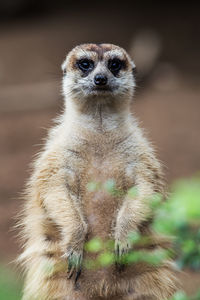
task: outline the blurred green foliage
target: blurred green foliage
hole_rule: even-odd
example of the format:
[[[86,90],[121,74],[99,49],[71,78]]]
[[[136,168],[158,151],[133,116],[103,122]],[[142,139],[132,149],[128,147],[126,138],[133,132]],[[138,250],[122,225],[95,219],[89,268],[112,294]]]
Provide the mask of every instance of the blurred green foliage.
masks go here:
[[[195,295],[191,296],[190,297],[185,294],[185,292],[181,291],[179,291],[176,293],[175,294],[170,300],[200,300],[200,289]]]
[[[160,202],[157,203],[157,207],[155,211],[155,218],[154,222],[153,227],[158,232],[166,234],[175,236],[174,248],[175,248],[177,255],[177,263],[180,268],[189,267],[196,270],[200,269],[200,177],[195,177],[187,180],[185,179],[177,181],[173,184],[171,193],[168,200],[164,203]]]
[[[21,298],[21,284],[19,280],[17,278],[16,274],[15,274],[9,269],[3,265],[1,263],[0,268],[0,300],[20,300]]]

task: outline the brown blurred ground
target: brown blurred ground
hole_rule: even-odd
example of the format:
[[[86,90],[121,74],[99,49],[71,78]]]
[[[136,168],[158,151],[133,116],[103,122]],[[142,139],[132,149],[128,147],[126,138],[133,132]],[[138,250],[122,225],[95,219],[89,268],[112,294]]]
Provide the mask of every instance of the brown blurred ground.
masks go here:
[[[14,223],[13,218],[18,210],[20,203],[18,197],[29,174],[29,165],[34,155],[39,151],[42,140],[46,135],[46,129],[52,125],[52,120],[62,108],[62,97],[60,93],[60,82],[61,78],[60,65],[67,51],[77,44],[84,42],[110,42],[118,44],[126,48],[137,62],[134,52],[136,41],[143,33],[155,36],[159,43],[159,52],[149,71],[144,74],[139,73],[140,79],[133,104],[133,113],[140,118],[142,128],[146,128],[147,134],[156,146],[160,158],[167,167],[166,174],[169,182],[177,178],[194,174],[200,170],[200,140],[199,136],[200,122],[200,90],[199,53],[200,47],[198,39],[199,35],[197,8],[191,6],[187,9],[180,10],[179,6],[167,7],[153,7],[128,3],[122,7],[111,1],[104,6],[96,7],[90,1],[87,7],[81,1],[76,8],[72,4],[54,12],[52,8],[48,14],[43,13],[36,16],[25,17],[18,19],[6,19],[0,25],[0,155],[0,260],[9,261],[14,258],[19,250],[18,246],[14,239],[14,234],[10,230]],[[184,287],[190,292],[198,287],[200,279],[198,274],[189,273],[188,277],[183,275]]]

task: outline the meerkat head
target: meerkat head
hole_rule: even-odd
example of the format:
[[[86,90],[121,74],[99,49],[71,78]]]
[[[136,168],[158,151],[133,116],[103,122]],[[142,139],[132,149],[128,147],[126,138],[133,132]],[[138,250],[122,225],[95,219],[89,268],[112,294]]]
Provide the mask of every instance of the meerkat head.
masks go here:
[[[89,99],[102,101],[106,102],[110,99],[120,99],[131,98],[135,85],[134,71],[135,65],[125,50],[118,46],[110,44],[82,44],[82,45],[75,47],[67,56],[62,65],[63,74],[63,93],[66,98],[70,97],[77,100],[82,101]]]

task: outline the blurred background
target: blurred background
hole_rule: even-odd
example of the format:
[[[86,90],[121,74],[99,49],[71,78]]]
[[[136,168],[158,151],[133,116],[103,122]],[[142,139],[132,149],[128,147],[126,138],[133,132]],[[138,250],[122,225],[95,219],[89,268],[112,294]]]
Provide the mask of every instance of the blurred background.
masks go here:
[[[39,150],[49,127],[53,124],[52,121],[62,109],[63,103],[60,86],[62,74],[60,68],[67,52],[79,43],[92,42],[98,43],[105,42],[118,44],[126,49],[134,60],[137,67],[137,87],[133,101],[132,111],[139,117],[140,125],[146,129],[147,135],[156,146],[159,157],[166,167],[166,177],[170,185],[175,180],[183,177],[188,178],[197,174],[200,169],[200,86],[200,42],[199,9],[195,1],[186,2],[154,1],[99,1],[87,1],[14,0],[0,0],[0,165],[0,299],[19,299],[20,283],[20,278],[14,270],[12,262],[19,252],[19,245],[12,229],[14,218],[19,209],[20,203],[19,196],[29,175],[29,165],[34,156]],[[187,268],[181,277],[184,289],[188,294],[192,294],[200,285],[200,274]]]

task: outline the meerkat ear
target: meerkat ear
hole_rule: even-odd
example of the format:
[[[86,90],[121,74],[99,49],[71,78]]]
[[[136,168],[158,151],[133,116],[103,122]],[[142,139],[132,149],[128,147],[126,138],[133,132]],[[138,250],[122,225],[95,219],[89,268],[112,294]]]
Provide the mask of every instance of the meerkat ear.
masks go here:
[[[132,61],[131,60],[132,70],[132,74],[135,76],[137,72],[135,63]]]
[[[66,73],[66,60],[62,63],[61,68],[62,69],[64,76]]]

